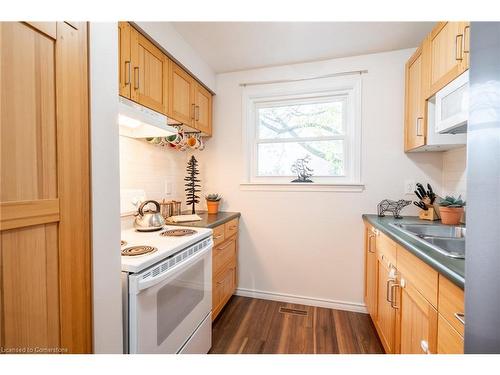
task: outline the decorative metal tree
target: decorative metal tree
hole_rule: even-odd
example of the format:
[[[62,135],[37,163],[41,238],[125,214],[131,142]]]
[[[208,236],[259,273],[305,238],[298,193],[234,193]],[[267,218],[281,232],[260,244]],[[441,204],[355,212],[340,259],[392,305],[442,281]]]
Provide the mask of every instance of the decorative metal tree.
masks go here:
[[[291,168],[292,173],[296,173],[298,177],[290,182],[310,183],[314,182],[309,178],[312,176],[313,169],[309,168],[308,164],[311,158],[309,154],[306,157],[297,159]]]
[[[201,181],[197,178],[199,171],[197,167],[198,163],[195,157],[191,156],[190,160],[188,162],[186,170],[188,174],[184,179],[187,183],[185,184],[186,190],[185,188],[187,198],[186,205],[192,205],[192,214],[195,214],[195,204],[199,202],[199,196],[195,195],[202,190],[198,189],[202,186],[198,183]]]

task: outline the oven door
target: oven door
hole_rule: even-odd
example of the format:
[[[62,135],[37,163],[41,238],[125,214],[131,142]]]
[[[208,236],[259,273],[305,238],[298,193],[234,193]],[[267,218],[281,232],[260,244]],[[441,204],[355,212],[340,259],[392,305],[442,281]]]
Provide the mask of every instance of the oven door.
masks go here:
[[[148,278],[144,277],[151,269],[130,276],[129,300],[130,308],[129,325],[130,353],[177,353],[197,329],[211,311],[211,246],[210,246],[176,264],[173,268],[163,273]],[[157,267],[152,268],[161,268],[161,264]]]

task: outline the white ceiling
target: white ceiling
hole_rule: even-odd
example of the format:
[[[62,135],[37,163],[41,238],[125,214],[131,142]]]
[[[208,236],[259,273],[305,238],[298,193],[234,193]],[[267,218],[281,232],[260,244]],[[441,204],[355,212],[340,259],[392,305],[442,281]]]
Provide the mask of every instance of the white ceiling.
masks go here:
[[[171,22],[177,31],[198,53],[203,60],[219,73],[263,67],[359,55],[416,47],[433,26],[434,22]]]

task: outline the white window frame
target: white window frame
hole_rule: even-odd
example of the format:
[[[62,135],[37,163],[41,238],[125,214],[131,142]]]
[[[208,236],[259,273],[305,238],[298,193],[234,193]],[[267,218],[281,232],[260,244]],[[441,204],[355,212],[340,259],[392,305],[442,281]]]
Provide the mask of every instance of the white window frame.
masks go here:
[[[360,76],[353,77],[337,77],[323,78],[297,82],[277,83],[244,87],[242,94],[242,109],[244,164],[244,180],[240,185],[243,190],[249,190],[330,191],[363,191],[363,185],[361,181],[361,107],[362,81]],[[280,176],[257,176],[258,121],[257,108],[284,105],[307,101],[318,102],[325,101],[337,96],[346,97],[347,114],[344,125],[345,134],[341,136],[307,138],[311,140],[344,139],[344,176],[312,176],[313,183],[290,183],[293,178]]]

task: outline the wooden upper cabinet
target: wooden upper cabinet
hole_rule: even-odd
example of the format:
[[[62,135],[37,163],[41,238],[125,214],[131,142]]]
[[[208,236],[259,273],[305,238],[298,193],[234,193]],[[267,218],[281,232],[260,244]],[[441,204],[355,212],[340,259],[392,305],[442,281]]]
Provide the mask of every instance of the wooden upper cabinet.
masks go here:
[[[430,35],[430,52],[431,56],[430,73],[431,90],[430,95],[434,94],[463,72],[468,69],[468,55],[470,35],[468,23],[464,22],[439,22],[432,31]]]
[[[195,118],[194,127],[205,134],[211,135],[212,131],[212,97],[211,93],[202,86],[200,84],[196,84],[195,89]]]
[[[437,311],[417,290],[412,284],[410,280],[406,280],[403,275],[399,281],[398,289],[400,290],[398,306],[400,323],[398,329],[398,340],[400,344],[400,348],[399,352],[402,354],[435,354],[437,351],[437,325],[438,315]]]
[[[119,22],[118,26],[119,46],[119,93],[120,95],[130,99],[131,97],[131,77],[132,73],[131,58],[131,25],[127,22]]]
[[[405,151],[410,151],[418,148],[426,144],[427,123],[427,104],[426,99],[428,98],[430,85],[428,64],[429,58],[429,42],[427,38],[408,61],[405,68],[405,141]]]
[[[133,28],[131,28],[131,47],[132,77],[131,98],[135,101],[145,106],[161,113],[167,113],[169,59],[154,45],[147,39]]]
[[[186,72],[180,67],[176,63],[172,62],[169,76],[170,84],[169,115],[174,119],[182,123],[190,126],[194,126],[195,118],[195,87],[197,84],[195,80]]]
[[[369,313],[373,320],[376,320],[377,310],[377,268],[376,245],[376,236],[371,226],[365,226],[365,295],[364,297],[366,306]]]

